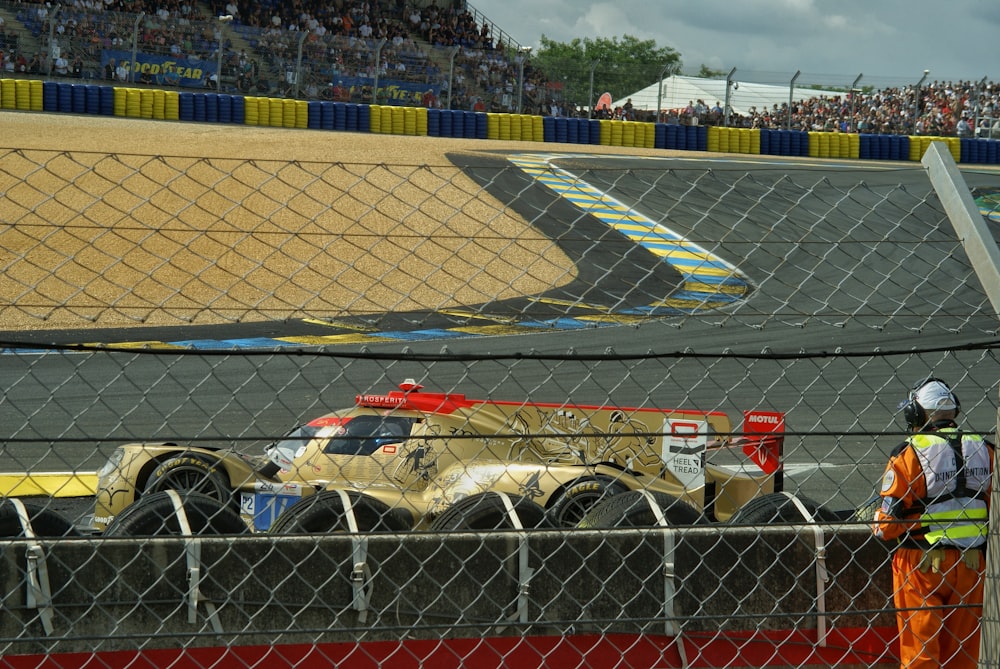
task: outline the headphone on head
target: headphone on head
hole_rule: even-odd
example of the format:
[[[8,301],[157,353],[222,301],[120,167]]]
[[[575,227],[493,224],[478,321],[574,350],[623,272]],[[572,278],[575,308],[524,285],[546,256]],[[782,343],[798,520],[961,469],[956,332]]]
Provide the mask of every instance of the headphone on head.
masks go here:
[[[923,428],[928,422],[926,409],[917,402],[917,395],[920,390],[929,383],[936,382],[942,384],[948,391],[955,404],[955,417],[960,414],[960,402],[948,383],[936,377],[927,377],[914,384],[906,399],[901,406],[907,427],[912,430]]]

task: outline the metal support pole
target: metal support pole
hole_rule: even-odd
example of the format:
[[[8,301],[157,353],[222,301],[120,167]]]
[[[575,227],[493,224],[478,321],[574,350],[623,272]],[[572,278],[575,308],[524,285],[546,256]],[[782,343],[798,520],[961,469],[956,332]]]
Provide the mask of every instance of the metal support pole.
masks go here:
[[[372,104],[378,104],[379,77],[379,73],[381,65],[381,55],[382,49],[387,40],[383,38],[377,42],[375,53],[375,61],[374,84],[372,92]]]
[[[308,35],[308,31],[302,31],[299,37],[297,47],[297,54],[296,65],[293,88],[293,98],[298,98],[300,94],[300,86],[303,79],[302,74],[302,65],[303,47],[305,39]]]
[[[848,129],[849,132],[856,132],[855,113],[855,107],[857,92],[857,86],[861,79],[862,79],[863,73],[859,73],[859,74],[850,87],[849,92],[851,96],[850,121]]]
[[[460,46],[452,46],[449,62],[448,94],[447,101],[447,109],[451,111],[452,105],[452,94],[454,82],[454,65],[456,57],[460,50]]]
[[[132,37],[132,43],[131,60],[129,66],[129,79],[133,84],[135,81],[135,73],[137,62],[137,45],[139,25],[146,13],[142,10],[136,18],[133,26]]]
[[[595,71],[599,61],[596,60],[591,62],[589,77],[589,86],[588,109],[590,118],[594,118],[594,81]]]
[[[795,83],[802,72],[797,70],[790,82],[786,126],[786,130],[791,130],[791,125],[792,113],[793,99]]]
[[[219,30],[218,53],[216,78],[217,76],[217,92],[221,93],[222,77],[223,61],[224,47],[225,41],[224,24],[233,21],[233,15],[221,15],[218,17],[219,25]]]
[[[670,64],[666,64],[660,71],[658,81],[658,94],[657,98],[656,121],[657,123],[661,122],[662,106],[662,99],[663,81],[667,72],[670,68]]]
[[[521,114],[523,109],[524,73],[525,62],[530,55],[533,47],[527,46],[523,46],[519,48],[518,59],[518,88],[517,109],[517,113]]]
[[[735,73],[737,68],[733,67],[727,76],[726,83],[725,103],[724,112],[724,127],[729,127],[730,116],[731,112],[731,92],[733,84],[733,76]]]
[[[914,108],[913,131],[915,132],[917,122],[922,115],[922,109],[921,94],[922,86],[928,77],[929,71],[925,69],[921,78],[916,85],[914,91]]]

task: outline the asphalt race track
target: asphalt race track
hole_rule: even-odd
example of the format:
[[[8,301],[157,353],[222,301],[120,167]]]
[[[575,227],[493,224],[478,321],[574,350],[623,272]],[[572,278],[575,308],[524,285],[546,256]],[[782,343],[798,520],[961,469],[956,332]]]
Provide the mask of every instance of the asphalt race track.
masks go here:
[[[682,274],[526,173],[509,170],[510,155],[485,153],[462,164],[468,174],[554,240],[578,264],[579,281],[544,295],[480,305],[458,312],[398,313],[373,322],[349,318],[327,323],[299,321],[194,327],[0,333],[2,342],[59,343],[197,342],[204,356],[161,352],[156,355],[10,352],[0,356],[2,377],[16,380],[17,394],[0,403],[0,420],[18,439],[7,444],[7,471],[95,471],[115,443],[141,435],[157,440],[174,436],[242,438],[250,451],[304,418],[352,402],[356,391],[385,388],[409,376],[433,380],[439,389],[511,399],[640,405],[645,403],[727,410],[770,408],[788,411],[790,429],[818,435],[794,440],[787,456],[786,486],[837,506],[856,506],[869,496],[896,436],[868,437],[902,428],[889,411],[936,358],[900,358],[886,364],[822,359],[823,352],[907,351],[996,340],[998,323],[980,286],[961,281],[927,283],[922,267],[940,265],[916,244],[887,245],[875,221],[886,221],[886,230],[928,225],[924,210],[913,206],[933,190],[921,166],[726,158],[670,159],[571,156],[543,158],[650,219],[669,222],[670,229],[739,269],[747,288],[732,304],[694,317],[661,305],[651,312],[659,318],[616,324],[681,288]],[[471,361],[462,356],[496,356],[673,353],[688,350],[707,355],[810,352],[820,357],[803,363],[770,364],[739,359],[636,363]],[[995,423],[996,368],[976,370],[977,352],[936,373],[965,379],[958,389],[968,423],[990,431]],[[353,335],[367,335],[326,349],[334,353],[410,353],[403,362],[275,354],[239,344],[283,338]],[[973,190],[1000,191],[1000,171],[964,171]],[[828,255],[810,254],[809,243],[841,240]],[[914,267],[881,280],[891,267]],[[452,360],[419,359],[441,354],[444,346]],[[857,248],[872,248],[872,257],[857,257]],[[248,348],[245,359],[232,352],[233,346]]]

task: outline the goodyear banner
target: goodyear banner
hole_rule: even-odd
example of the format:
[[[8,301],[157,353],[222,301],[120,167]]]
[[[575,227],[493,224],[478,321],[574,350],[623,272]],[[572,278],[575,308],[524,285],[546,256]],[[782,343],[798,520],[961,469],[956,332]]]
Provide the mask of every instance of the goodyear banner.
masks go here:
[[[378,100],[379,104],[421,106],[421,101],[425,93],[429,91],[437,98],[440,94],[439,86],[430,84],[400,81],[385,77],[380,77]],[[374,78],[366,77],[337,77],[336,82],[339,86],[346,87],[351,91],[352,95],[356,92],[367,88],[369,91],[375,82]]]
[[[206,80],[217,71],[217,63],[210,60],[179,58],[136,52],[136,62],[131,61],[132,55],[130,51],[120,50],[102,50],[101,57],[102,78],[109,79],[106,73],[124,68],[125,78],[116,77],[116,81],[139,82],[144,79],[153,84],[189,87],[204,87]],[[134,70],[136,74],[134,78],[129,75]]]

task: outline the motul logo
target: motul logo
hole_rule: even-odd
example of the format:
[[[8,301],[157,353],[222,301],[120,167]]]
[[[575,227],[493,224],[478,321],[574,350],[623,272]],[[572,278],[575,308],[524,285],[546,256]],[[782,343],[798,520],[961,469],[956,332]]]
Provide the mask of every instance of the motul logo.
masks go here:
[[[780,423],[781,420],[780,417],[771,415],[752,415],[747,416],[748,421],[752,423],[764,423],[776,425]]]

